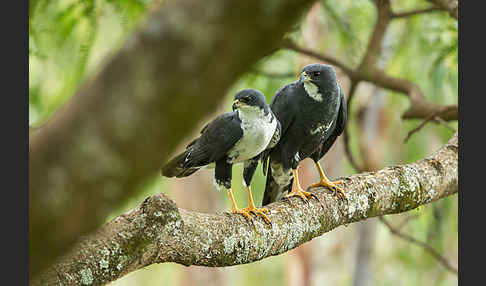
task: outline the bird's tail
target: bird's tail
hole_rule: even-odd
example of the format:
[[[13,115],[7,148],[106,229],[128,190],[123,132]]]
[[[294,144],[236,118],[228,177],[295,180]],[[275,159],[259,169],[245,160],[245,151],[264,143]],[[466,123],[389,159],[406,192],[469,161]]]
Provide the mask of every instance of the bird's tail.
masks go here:
[[[161,168],[161,175],[168,177],[185,177],[190,175],[199,170],[200,166],[191,166],[188,162],[187,158],[189,154],[189,150],[187,150],[172,159]]]
[[[272,174],[272,169],[271,167],[272,163],[269,159],[268,165],[266,183],[264,194],[262,202],[262,207],[276,201],[283,197],[287,192],[291,191],[293,180],[292,174]],[[291,176],[286,180],[282,180],[289,182],[282,185],[278,184],[276,179],[276,175],[279,176]],[[281,178],[279,178],[279,181],[282,181]]]

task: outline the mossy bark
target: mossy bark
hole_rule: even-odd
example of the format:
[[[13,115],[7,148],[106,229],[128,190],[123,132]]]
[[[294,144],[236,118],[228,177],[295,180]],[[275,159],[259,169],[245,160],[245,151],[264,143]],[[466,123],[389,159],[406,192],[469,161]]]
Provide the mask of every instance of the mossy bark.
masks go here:
[[[154,263],[174,262],[185,265],[198,265],[218,267],[249,263],[274,255],[278,255],[296,247],[339,226],[373,217],[409,211],[421,205],[427,204],[458,192],[458,138],[456,133],[445,146],[432,155],[414,163],[388,167],[376,172],[364,173],[344,178],[344,188],[349,201],[342,201],[322,188],[313,189],[320,202],[314,199],[307,204],[296,198],[291,199],[293,206],[287,202],[281,201],[269,205],[272,226],[268,226],[262,219],[255,219],[251,224],[242,216],[227,213],[221,214],[206,214],[186,211],[178,208],[175,203],[163,194],[154,195],[146,199],[140,206],[108,223],[95,233],[82,239],[70,253],[66,255],[34,281],[33,285],[103,285],[133,271]]]

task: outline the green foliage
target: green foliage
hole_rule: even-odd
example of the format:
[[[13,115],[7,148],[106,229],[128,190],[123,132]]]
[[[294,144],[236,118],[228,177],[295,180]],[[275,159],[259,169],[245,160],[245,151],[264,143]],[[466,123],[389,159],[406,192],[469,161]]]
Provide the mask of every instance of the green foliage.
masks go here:
[[[56,1],[38,0],[30,2],[29,29],[29,126],[38,126],[45,122],[49,116],[70,98],[84,81],[98,68],[100,58],[105,57],[115,52],[124,38],[134,27],[143,14],[149,2],[136,0],[108,1],[83,0],[79,1]],[[111,39],[110,43],[106,39]]]
[[[396,51],[395,55],[388,66],[388,71],[394,75],[402,75],[407,79],[416,83],[422,88],[424,93],[430,101],[443,104],[457,102],[457,80],[458,76],[457,67],[458,53],[457,46],[458,42],[457,29],[457,25],[448,15],[435,13],[424,16],[417,16],[407,21],[394,23],[397,33],[400,37],[396,45]]]
[[[29,126],[40,126],[74,94],[81,84],[93,76],[110,55],[114,54],[126,38],[143,18],[152,5],[157,5],[163,1],[137,0],[69,0],[63,1],[29,0]],[[389,27],[379,62],[389,75],[407,79],[419,85],[428,101],[443,104],[457,103],[458,83],[458,49],[457,22],[445,13],[431,13],[394,21]],[[366,0],[322,0],[319,23],[322,30],[315,49],[330,54],[352,67],[356,67],[362,59],[375,22],[376,12],[373,2]],[[379,228],[373,262],[377,285],[410,285],[453,285],[458,282],[421,248],[395,238],[385,228]],[[403,121],[400,117],[410,103],[405,96],[391,91],[385,91],[384,119],[388,125],[382,149],[384,165],[415,161],[431,153],[448,140],[452,132],[440,125],[429,123],[404,145],[403,141],[408,131],[420,124],[419,120]],[[457,254],[457,197],[451,197],[411,212],[415,217],[402,230],[418,239],[425,241],[441,252]],[[224,111],[230,111],[233,94],[243,88],[254,88],[263,92],[269,102],[279,88],[295,79],[304,61],[294,52],[280,50],[261,60],[231,88],[223,104]],[[278,285],[284,283],[283,266],[287,255],[282,255],[251,264],[229,268],[231,284],[246,285],[251,284]],[[148,266],[152,271],[144,270],[130,274],[112,285],[160,285],[159,276],[168,284],[174,284],[181,279],[182,267],[174,264]],[[119,209],[111,213],[107,220],[139,204],[145,197],[158,192],[167,192],[167,178],[161,178],[157,172],[132,198],[122,203]],[[375,90],[361,84],[353,100],[348,127],[352,153],[359,154],[357,111]],[[233,171],[234,195],[241,206],[246,205],[247,199],[242,183],[242,166],[234,166]],[[429,3],[421,0],[392,1],[393,10],[397,12],[428,7]],[[252,183],[254,198],[258,205],[263,195],[265,179],[259,164]],[[303,25],[299,24],[287,35],[300,44],[303,40],[302,31]],[[338,173],[343,176],[355,173],[343,155],[342,166]],[[225,194],[221,193],[221,198],[229,209],[230,204]],[[342,285],[349,285],[351,274],[347,273]],[[389,221],[397,224],[400,216],[392,216]],[[320,239],[333,239],[332,231]],[[347,265],[337,270],[350,272],[351,268]],[[456,122],[448,124],[454,128],[458,127]],[[268,76],[274,74],[285,76]]]
[[[346,60],[352,67],[358,64],[365,52],[368,38],[372,31],[376,14],[376,10],[371,2],[362,0],[356,1],[322,0],[323,10],[324,27],[326,27],[326,31],[332,36],[332,42],[328,39],[324,40],[323,47],[328,47],[335,45],[333,52],[335,51],[337,56]]]

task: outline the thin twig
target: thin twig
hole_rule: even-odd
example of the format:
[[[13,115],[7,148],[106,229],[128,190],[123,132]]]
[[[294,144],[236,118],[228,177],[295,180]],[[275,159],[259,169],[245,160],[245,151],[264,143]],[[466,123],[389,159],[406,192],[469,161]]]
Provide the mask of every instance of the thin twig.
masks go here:
[[[261,70],[251,70],[250,73],[267,77],[272,78],[279,78],[277,79],[287,78],[296,77],[296,74],[292,72],[280,73],[263,71]]]
[[[427,1],[432,3],[437,6],[449,12],[449,15],[457,20],[458,20],[458,11],[459,1],[457,0],[452,0],[454,1],[448,0],[427,0]]]
[[[453,132],[454,132],[458,131],[454,128],[448,125],[448,123],[440,117],[438,116],[437,115],[434,119],[435,122],[436,120],[436,122],[441,124],[448,129]]]
[[[397,231],[401,229],[411,221],[411,220],[416,218],[417,216],[413,214],[408,214],[403,221],[402,220],[398,226],[396,226]]]
[[[435,258],[448,270],[453,273],[457,276],[458,275],[458,271],[455,267],[450,264],[448,260],[444,257],[437,251],[429,245],[412,237],[407,234],[401,232],[396,229],[382,216],[378,218],[380,219],[380,221],[386,226],[387,226],[391,233],[421,247],[428,252]]]
[[[352,69],[345,64],[343,63],[339,60],[331,56],[318,53],[312,50],[298,46],[297,44],[290,40],[285,40],[283,43],[283,47],[290,50],[315,58],[328,63],[335,66],[339,68],[350,77],[355,73]]]
[[[391,18],[396,19],[400,19],[407,18],[412,16],[421,15],[428,13],[439,12],[447,12],[443,9],[438,7],[427,7],[429,8],[420,9],[404,12],[392,13]]]
[[[349,140],[349,130],[348,132],[349,127],[344,128],[343,136],[345,153],[347,156],[350,163],[354,169],[358,172],[362,172],[364,171],[363,167],[362,167],[358,164],[351,151]],[[351,82],[347,103],[347,110],[348,118],[350,117],[351,107],[351,103],[353,98],[359,82],[357,81],[352,80]],[[349,126],[349,123],[346,125]]]
[[[433,120],[439,120],[436,118],[440,118],[439,115],[450,111],[455,107],[450,106],[443,108],[444,109],[438,111],[431,114],[423,120],[421,124],[420,124],[415,128],[409,131],[405,139],[404,138],[404,143],[406,143],[411,137],[411,136],[419,131],[429,122]]]

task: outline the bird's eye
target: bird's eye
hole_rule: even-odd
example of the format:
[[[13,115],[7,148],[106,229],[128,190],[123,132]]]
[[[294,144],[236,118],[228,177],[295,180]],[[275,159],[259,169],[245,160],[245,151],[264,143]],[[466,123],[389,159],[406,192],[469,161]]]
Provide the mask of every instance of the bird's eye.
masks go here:
[[[312,74],[315,78],[316,77],[320,75],[320,72],[319,71],[316,71],[312,72]]]

